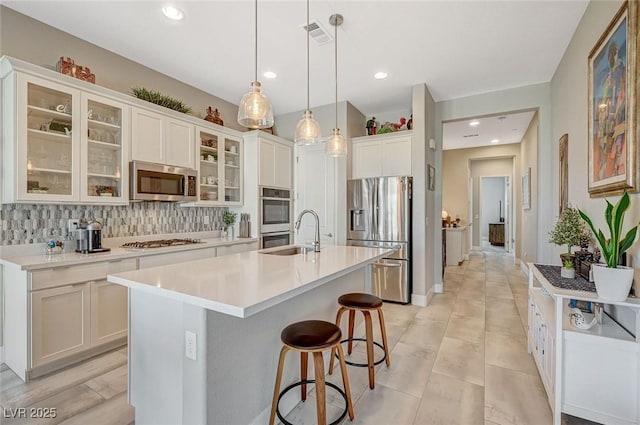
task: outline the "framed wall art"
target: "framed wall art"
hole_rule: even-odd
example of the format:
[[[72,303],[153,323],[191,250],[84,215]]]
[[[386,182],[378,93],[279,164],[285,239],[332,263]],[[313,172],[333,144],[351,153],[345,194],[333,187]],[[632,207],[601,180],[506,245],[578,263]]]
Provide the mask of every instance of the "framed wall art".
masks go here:
[[[563,210],[568,207],[568,134],[564,134],[559,141],[559,213],[561,214]]]
[[[435,190],[435,168],[429,164],[428,165],[428,190],[433,191]]]
[[[638,192],[637,148],[638,138],[637,92],[638,54],[637,50],[638,16],[638,1],[625,1],[589,54],[588,62],[588,190],[591,198],[618,194],[624,191]]]
[[[522,206],[523,210],[531,210],[531,200],[530,179],[531,169],[532,168],[528,167],[522,176]]]

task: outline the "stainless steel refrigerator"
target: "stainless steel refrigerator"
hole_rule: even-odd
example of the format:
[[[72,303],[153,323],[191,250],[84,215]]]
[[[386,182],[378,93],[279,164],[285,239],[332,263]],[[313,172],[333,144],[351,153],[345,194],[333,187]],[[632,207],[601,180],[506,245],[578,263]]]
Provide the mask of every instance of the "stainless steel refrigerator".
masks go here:
[[[398,248],[392,255],[373,264],[371,286],[375,294],[384,300],[405,303],[410,302],[411,286],[411,217],[412,177],[404,176],[400,177],[383,177],[349,180],[347,184],[347,244],[356,246],[387,247]]]

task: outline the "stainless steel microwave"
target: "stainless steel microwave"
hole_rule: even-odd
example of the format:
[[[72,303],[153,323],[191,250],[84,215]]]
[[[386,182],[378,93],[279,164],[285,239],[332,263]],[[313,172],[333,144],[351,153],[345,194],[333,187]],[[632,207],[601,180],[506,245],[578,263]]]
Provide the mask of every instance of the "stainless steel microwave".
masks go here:
[[[157,201],[171,201],[176,202],[193,201],[197,201],[197,171],[192,169],[139,161],[130,161],[130,199],[140,201],[148,200]]]

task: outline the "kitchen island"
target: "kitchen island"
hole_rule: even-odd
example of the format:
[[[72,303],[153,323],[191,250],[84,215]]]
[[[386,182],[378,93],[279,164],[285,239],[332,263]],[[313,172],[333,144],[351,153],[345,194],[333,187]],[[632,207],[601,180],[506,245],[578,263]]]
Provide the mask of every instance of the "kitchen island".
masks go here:
[[[202,423],[215,424],[267,424],[280,347],[280,331],[291,322],[310,319],[335,320],[338,296],[347,292],[370,291],[366,284],[369,265],[392,252],[388,249],[345,246],[327,246],[318,253],[311,252],[294,255],[273,255],[267,252],[278,249],[248,252],[110,275],[108,281],[129,287],[129,400],[136,410],[136,424]],[[299,365],[297,356],[288,356],[282,386],[299,379]],[[298,401],[299,393],[293,391],[281,400],[281,412],[288,412]]]

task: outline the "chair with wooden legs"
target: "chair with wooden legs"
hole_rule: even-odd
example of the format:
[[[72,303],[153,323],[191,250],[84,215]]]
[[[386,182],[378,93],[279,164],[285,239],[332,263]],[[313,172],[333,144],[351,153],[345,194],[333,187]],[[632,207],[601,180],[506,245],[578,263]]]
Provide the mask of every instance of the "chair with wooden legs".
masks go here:
[[[345,400],[346,406],[340,417],[329,425],[339,424],[348,412],[350,420],[354,420],[354,413],[344,355],[340,342],[342,337],[342,333],[339,327],[330,322],[315,320],[308,320],[294,323],[286,327],[281,334],[281,338],[283,345],[280,355],[274,391],[270,421],[270,425],[274,425],[276,415],[284,425],[291,425],[281,414],[279,410],[279,403],[284,394],[297,386],[301,386],[301,398],[304,403],[307,393],[307,384],[315,382],[317,419],[318,425],[326,425],[326,385],[339,392]],[[301,358],[301,380],[290,385],[280,392],[282,376],[286,354],[292,350],[300,352]],[[337,349],[341,369],[344,391],[334,384],[329,382],[325,382],[324,364],[322,351],[332,349],[332,356]],[[313,353],[315,380],[307,380],[308,358],[309,353]]]
[[[336,325],[340,326],[341,320],[344,313],[348,311],[348,338],[340,342],[342,343],[347,342],[347,351],[350,356],[352,352],[353,341],[366,341],[367,363],[357,363],[345,361],[348,365],[368,368],[369,382],[369,388],[375,389],[374,376],[374,367],[379,364],[385,361],[387,366],[390,366],[390,359],[383,313],[382,309],[383,303],[379,297],[370,294],[362,293],[350,293],[339,296],[338,303],[341,306],[337,314]],[[355,315],[358,310],[363,313],[365,324],[365,338],[353,338],[354,331]],[[377,311],[378,315],[382,340],[382,344],[374,341],[371,316],[370,311]],[[383,358],[377,361],[374,360],[374,344],[383,350],[384,354]],[[332,354],[329,371],[329,375],[333,372],[335,349],[332,349]]]

